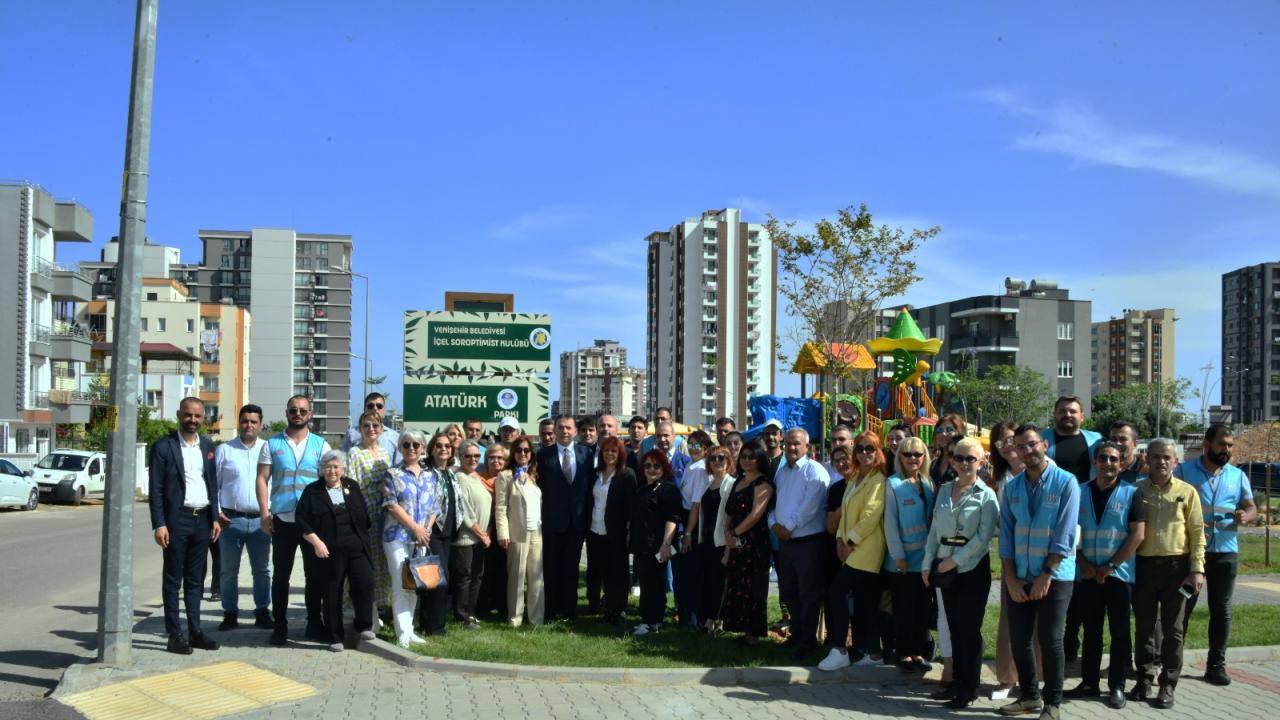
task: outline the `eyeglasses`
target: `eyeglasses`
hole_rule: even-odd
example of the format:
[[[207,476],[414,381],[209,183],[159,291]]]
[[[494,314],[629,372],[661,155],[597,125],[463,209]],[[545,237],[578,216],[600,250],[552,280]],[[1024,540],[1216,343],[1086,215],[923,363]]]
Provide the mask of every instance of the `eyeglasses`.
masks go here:
[[[370,402],[366,404],[366,409],[384,409],[384,403]]]
[[[290,415],[304,415],[308,414],[308,409],[300,407],[289,407],[286,412]]]
[[[702,449],[702,444],[694,442],[686,443],[689,450],[698,450]]]
[[[435,445],[432,451],[439,451],[452,452],[452,446],[445,442],[440,442]]]
[[[969,464],[978,462],[979,458],[973,456],[969,456],[953,455],[952,458],[953,462],[964,464]]]
[[[903,458],[910,459],[918,459],[923,457],[923,453],[915,451],[905,451],[898,454]]]
[[[954,426],[948,425],[937,427],[936,434],[945,435],[950,435],[954,434],[958,431]]]
[[[364,429],[375,430],[381,428],[380,424],[373,422],[369,422],[361,425],[361,428]]]
[[[1014,446],[1017,451],[1022,452],[1029,452],[1033,451],[1039,447],[1041,440],[1027,443],[1019,443]]]
[[[724,463],[728,462],[728,458],[725,456],[717,455],[713,455],[708,458],[707,463]]]
[[[513,454],[532,454],[532,449],[528,447],[520,447],[513,450]]]
[[[1117,464],[1121,462],[1121,460],[1118,456],[1112,455],[1098,455],[1095,460],[1100,463],[1111,464]]]
[[[877,447],[873,445],[865,445],[861,444],[856,446],[855,447],[855,451],[859,453],[874,453],[877,449]]]
[[[842,453],[832,458],[833,464],[848,464],[851,460],[847,454]]]
[[[473,460],[479,461],[480,455],[476,453],[463,454],[462,459]]]
[[[660,470],[663,468],[660,464],[652,462],[643,462],[643,468],[647,470],[654,469]]]
[[[424,446],[417,442],[405,442],[401,444],[401,448],[407,450],[411,449],[415,450],[419,450]]]
[[[999,451],[1007,447],[1011,449],[1014,447],[1014,439],[1011,437],[992,442],[992,446]]]

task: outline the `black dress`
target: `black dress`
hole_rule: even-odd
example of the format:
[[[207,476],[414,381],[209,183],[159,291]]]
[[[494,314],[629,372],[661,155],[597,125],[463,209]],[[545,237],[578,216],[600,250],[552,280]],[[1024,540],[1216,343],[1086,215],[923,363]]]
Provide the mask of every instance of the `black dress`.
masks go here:
[[[709,479],[708,488],[700,500],[702,511],[699,527],[699,542],[695,549],[699,554],[703,578],[700,617],[711,620],[719,620],[724,599],[726,568],[722,561],[725,547],[715,545],[714,531],[722,497],[719,484],[712,475]]]
[[[763,637],[767,631],[767,603],[770,548],[767,521],[764,517],[738,539],[738,547],[731,551],[727,572],[725,596],[722,613],[723,626],[726,631],[742,632]],[[730,532],[744,521],[751,513],[754,503],[755,487],[768,482],[761,476],[745,486],[732,490],[726,508]]]

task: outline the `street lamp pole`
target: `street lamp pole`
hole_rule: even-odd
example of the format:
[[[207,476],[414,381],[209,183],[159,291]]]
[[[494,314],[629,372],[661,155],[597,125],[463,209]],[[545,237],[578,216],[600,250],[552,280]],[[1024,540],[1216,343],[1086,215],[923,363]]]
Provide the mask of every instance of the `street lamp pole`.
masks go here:
[[[364,365],[363,372],[364,376],[362,401],[369,393],[369,379],[372,375],[371,362],[368,344],[369,322],[369,279],[367,275],[356,272],[347,267],[330,266],[329,270],[340,272],[364,280],[365,284],[364,315],[364,344],[363,355]]]

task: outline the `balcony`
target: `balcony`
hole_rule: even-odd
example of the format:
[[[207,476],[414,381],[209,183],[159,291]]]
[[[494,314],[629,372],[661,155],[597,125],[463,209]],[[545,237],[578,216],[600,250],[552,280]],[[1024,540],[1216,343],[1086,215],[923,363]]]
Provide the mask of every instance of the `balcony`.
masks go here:
[[[45,357],[47,358],[51,356],[51,331],[49,326],[39,325],[32,325],[30,328],[29,343],[29,354]]]
[[[49,399],[49,394],[46,392],[42,392],[38,393],[33,393],[28,409],[49,409],[50,404]]]
[[[83,327],[75,323],[62,320],[56,320],[51,331],[51,359],[86,363],[90,361],[92,344],[88,334]]]
[[[994,334],[990,333],[980,333],[976,335],[960,334],[953,334],[948,341],[950,353],[973,352],[1017,352],[1019,348],[1019,334],[1015,332]]]
[[[32,288],[47,293],[51,293],[53,289],[53,263],[41,257],[37,257],[32,260],[30,267],[30,280]]]
[[[949,309],[951,318],[967,317],[982,315],[992,315],[1015,314],[1019,312],[1018,299],[1014,297],[1002,296],[980,296],[956,302],[950,303]]]
[[[87,208],[75,201],[57,201],[55,213],[54,238],[56,242],[91,242],[93,233],[93,217]]]
[[[70,390],[51,390],[47,397],[49,406],[52,411],[54,423],[86,424],[90,421],[92,398],[88,393]]]
[[[72,264],[57,264],[53,266],[52,277],[53,282],[52,293],[55,299],[82,302],[89,302],[92,298],[92,284],[86,276],[81,273],[78,265]]]

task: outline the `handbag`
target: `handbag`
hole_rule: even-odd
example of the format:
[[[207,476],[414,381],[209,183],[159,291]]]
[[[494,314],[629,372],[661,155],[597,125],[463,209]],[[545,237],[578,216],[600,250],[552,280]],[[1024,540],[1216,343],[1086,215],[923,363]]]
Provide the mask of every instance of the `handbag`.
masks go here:
[[[958,568],[953,567],[952,569],[946,572],[939,572],[938,568],[943,559],[939,558],[934,560],[930,567],[929,583],[931,587],[944,590],[950,587],[953,583],[957,575]]]
[[[418,549],[426,550],[420,545],[416,545],[412,554],[403,561],[401,574],[402,588],[406,590],[425,591],[447,588],[447,579],[444,567],[439,556],[432,554],[418,555]]]

